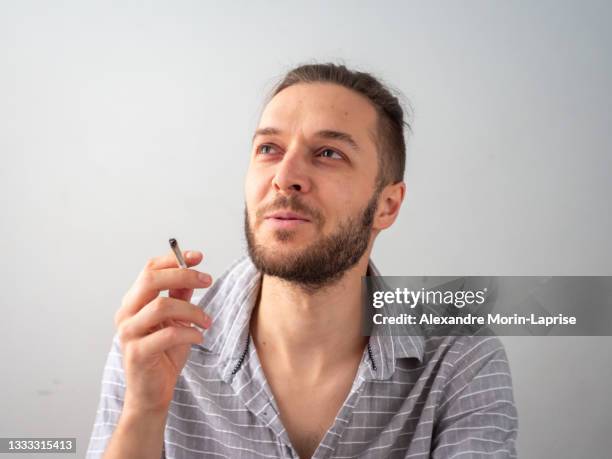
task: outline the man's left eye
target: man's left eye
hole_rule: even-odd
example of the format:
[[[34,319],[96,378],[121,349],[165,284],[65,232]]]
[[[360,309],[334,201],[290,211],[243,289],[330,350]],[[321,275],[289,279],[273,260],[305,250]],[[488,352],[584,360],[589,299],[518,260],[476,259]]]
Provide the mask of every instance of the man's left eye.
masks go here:
[[[342,159],[342,157],[339,153],[334,150],[330,149],[323,149],[321,153],[322,155],[326,153],[326,152],[330,152],[337,155],[340,158],[338,159]]]

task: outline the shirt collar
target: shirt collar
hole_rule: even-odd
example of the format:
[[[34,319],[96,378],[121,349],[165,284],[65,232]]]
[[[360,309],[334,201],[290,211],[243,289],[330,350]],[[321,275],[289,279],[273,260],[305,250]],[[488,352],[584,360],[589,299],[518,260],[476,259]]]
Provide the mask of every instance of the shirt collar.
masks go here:
[[[247,254],[235,260],[206,292],[199,302],[199,306],[203,308],[207,314],[211,316],[213,325],[205,333],[205,338],[200,347],[219,356],[218,363],[222,375],[226,380],[230,379],[233,371],[242,361],[248,348],[250,316],[257,300],[261,281],[261,275]],[[393,336],[385,333],[381,328],[374,325],[369,341],[368,351],[372,360],[371,377],[375,379],[388,379],[394,372],[396,358],[416,358],[422,362],[424,351],[424,339],[420,330],[415,329],[414,334]],[[385,287],[379,271],[371,259],[369,261],[367,275],[374,276],[378,286]]]
[[[385,327],[374,324],[372,328],[369,344],[372,362],[371,375],[372,379],[389,379],[395,371],[396,363],[396,359],[403,358],[417,358],[422,364],[423,360],[425,347],[425,342],[422,329],[419,325],[407,326],[403,326],[401,329],[395,328],[396,334],[392,334],[389,326]],[[369,262],[367,275],[372,277],[373,287],[376,290],[391,290],[378,269],[370,258]],[[399,331],[403,333],[396,333]]]

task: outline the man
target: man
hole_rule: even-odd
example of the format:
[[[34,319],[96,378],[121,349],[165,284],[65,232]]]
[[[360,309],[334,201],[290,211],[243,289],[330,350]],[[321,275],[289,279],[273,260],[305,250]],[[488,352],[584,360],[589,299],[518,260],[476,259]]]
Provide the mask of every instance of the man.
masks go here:
[[[361,277],[381,275],[369,257],[377,234],[394,223],[405,194],[404,173],[405,156],[403,112],[396,98],[373,76],[331,64],[312,64],[293,69],[277,87],[263,111],[255,133],[245,185],[245,231],[248,255],[238,259],[208,290],[198,306],[189,303],[193,289],[212,285],[205,274],[200,281],[195,269],[178,269],[171,254],[150,260],[124,298],[115,318],[118,330],[104,372],[101,398],[87,457],[227,457],[231,458],[432,457],[516,457],[517,419],[509,367],[504,348],[497,337],[443,337],[362,335]],[[200,264],[202,253],[186,254],[189,267]],[[202,337],[189,321],[207,329]],[[168,299],[157,296],[163,289],[170,290]]]

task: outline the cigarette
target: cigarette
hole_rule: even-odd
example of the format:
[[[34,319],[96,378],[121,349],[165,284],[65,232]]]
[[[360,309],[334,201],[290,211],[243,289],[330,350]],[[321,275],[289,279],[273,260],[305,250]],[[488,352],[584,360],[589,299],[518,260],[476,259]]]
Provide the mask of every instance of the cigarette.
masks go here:
[[[187,268],[187,264],[185,262],[178,244],[177,240],[174,238],[170,238],[169,240],[170,246],[173,251],[178,263],[179,267],[182,268]]]
[[[186,268],[188,267],[183,257],[177,241],[175,238],[170,238],[169,241],[170,246],[174,254],[178,264],[180,268]],[[197,328],[202,334],[205,330],[193,323],[189,323],[189,326]]]

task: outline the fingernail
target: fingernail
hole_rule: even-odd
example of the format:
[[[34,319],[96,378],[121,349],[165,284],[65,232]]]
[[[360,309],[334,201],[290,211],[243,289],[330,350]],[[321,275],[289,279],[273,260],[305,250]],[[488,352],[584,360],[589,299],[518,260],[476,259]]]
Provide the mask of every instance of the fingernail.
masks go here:
[[[208,274],[202,273],[198,273],[198,278],[201,282],[206,283],[210,282],[211,280],[210,276]]]

